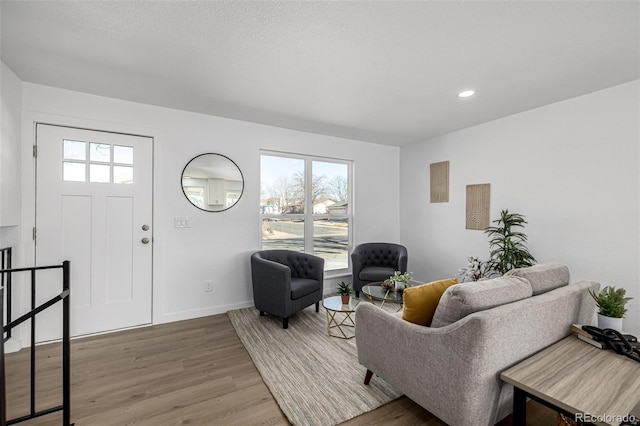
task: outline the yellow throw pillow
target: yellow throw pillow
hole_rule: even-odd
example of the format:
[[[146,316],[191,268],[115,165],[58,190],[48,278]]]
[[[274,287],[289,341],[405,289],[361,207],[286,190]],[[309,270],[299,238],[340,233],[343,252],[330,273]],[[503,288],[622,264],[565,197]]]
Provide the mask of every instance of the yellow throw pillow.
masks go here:
[[[403,291],[403,313],[402,318],[407,321],[420,325],[429,326],[431,323],[440,299],[442,295],[448,287],[458,283],[456,278],[436,281],[429,283],[407,288]]]

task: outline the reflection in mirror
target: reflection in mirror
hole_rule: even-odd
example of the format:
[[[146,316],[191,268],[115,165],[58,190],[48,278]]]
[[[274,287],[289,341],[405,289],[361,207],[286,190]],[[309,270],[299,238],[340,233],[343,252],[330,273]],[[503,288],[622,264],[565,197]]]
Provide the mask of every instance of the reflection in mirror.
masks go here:
[[[184,194],[193,205],[203,210],[216,212],[227,210],[238,202],[243,192],[244,184],[242,173],[236,164],[226,156],[220,154],[208,153],[194,157],[185,167],[182,174],[182,186]]]

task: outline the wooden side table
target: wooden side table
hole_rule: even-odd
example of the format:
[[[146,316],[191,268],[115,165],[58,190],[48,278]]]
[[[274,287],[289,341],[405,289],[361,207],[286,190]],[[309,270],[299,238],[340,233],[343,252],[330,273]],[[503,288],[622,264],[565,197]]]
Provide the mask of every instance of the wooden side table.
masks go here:
[[[640,402],[640,363],[609,350],[599,349],[579,340],[574,336],[570,336],[551,346],[503,372],[500,376],[502,380],[514,386],[513,419],[513,426],[524,426],[526,422],[526,399],[531,398],[573,419],[582,420],[584,424],[618,426],[627,419]]]

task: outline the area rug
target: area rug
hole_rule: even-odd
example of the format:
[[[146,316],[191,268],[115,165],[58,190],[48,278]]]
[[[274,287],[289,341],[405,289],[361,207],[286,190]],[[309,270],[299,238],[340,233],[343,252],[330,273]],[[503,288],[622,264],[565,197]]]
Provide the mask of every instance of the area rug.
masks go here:
[[[401,396],[381,379],[372,380],[367,387],[363,383],[366,369],[357,362],[355,339],[345,340],[328,336],[326,315],[322,307],[317,314],[312,305],[289,318],[289,329],[283,329],[281,319],[267,315],[261,318],[256,309],[251,308],[229,311],[228,315],[237,333],[269,389],[283,412],[292,424],[297,426],[316,425],[335,425],[372,410]]]

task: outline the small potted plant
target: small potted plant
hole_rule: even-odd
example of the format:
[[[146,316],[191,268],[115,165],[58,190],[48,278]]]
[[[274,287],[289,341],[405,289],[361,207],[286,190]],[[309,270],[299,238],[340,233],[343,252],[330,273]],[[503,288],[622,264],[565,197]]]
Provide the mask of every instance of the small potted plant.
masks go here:
[[[622,320],[627,312],[626,303],[633,298],[625,297],[626,293],[625,289],[621,288],[617,289],[613,286],[606,286],[597,294],[591,290],[588,291],[595,301],[598,311],[598,327],[603,329],[608,328],[622,332]]]
[[[386,280],[382,284],[382,288],[386,290],[402,291],[406,288],[411,286],[410,281],[412,278],[412,273],[410,272],[401,273],[400,271],[395,271],[393,276],[391,276]]]
[[[350,300],[350,296],[353,292],[352,288],[348,284],[343,281],[341,281],[338,285],[337,289],[338,293],[341,297],[342,304],[349,304]]]
[[[472,281],[478,281],[481,279],[490,277],[494,273],[491,269],[488,261],[480,261],[477,257],[469,256],[467,258],[468,264],[466,268],[460,268],[457,275],[461,278],[461,282]]]

